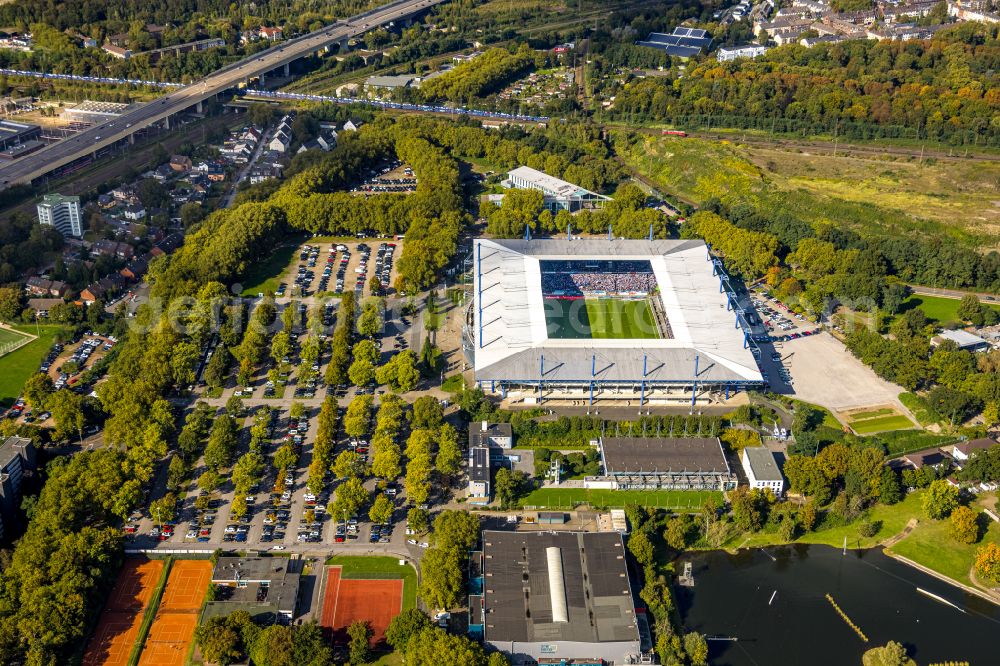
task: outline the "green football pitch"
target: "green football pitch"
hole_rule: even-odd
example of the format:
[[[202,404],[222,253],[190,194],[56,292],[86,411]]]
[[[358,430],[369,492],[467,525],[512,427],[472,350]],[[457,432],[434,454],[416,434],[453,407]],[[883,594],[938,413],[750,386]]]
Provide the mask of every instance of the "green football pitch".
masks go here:
[[[545,298],[546,317],[549,338],[566,339],[572,338],[583,339],[591,338],[646,339],[660,338],[648,300],[629,300],[605,298],[601,299],[580,299],[576,300]]]

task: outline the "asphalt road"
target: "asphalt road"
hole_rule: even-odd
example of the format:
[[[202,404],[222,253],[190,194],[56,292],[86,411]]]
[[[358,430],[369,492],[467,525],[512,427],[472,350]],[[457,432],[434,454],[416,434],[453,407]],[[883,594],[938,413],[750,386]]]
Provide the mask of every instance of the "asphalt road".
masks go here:
[[[0,188],[16,183],[28,183],[78,159],[101,150],[127,137],[138,130],[159,122],[237,85],[246,80],[280,68],[296,60],[352,37],[362,34],[373,27],[409,17],[416,12],[440,3],[445,0],[397,0],[367,15],[360,15],[282,43],[218,70],[201,81],[173,91],[161,98],[137,108],[110,121],[92,127],[74,136],[0,167]]]

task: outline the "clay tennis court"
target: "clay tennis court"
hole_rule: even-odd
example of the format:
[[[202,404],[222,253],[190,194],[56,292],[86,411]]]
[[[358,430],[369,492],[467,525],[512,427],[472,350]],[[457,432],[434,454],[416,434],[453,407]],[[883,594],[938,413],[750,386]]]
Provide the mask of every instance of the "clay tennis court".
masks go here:
[[[393,618],[400,613],[402,606],[404,580],[400,579],[344,579],[341,575],[341,567],[328,565],[321,620],[321,626],[328,628],[333,634],[335,639],[346,639],[346,631],[350,624],[358,620],[367,620],[373,631],[373,644],[383,640],[385,631]]]
[[[195,612],[159,612],[150,629],[139,662],[140,666],[183,666],[197,626],[198,616]]]
[[[133,560],[126,561],[105,606],[96,629],[89,642],[82,661],[85,666],[125,666],[136,640],[144,611],[149,602],[163,570],[163,562],[158,560]]]
[[[206,560],[176,560],[173,564],[154,620],[152,624],[139,660],[140,666],[183,666],[197,625],[198,615],[211,579],[212,563]]]
[[[212,565],[210,561],[204,560],[176,560],[172,566],[159,608],[161,612],[165,610],[187,610],[196,611],[200,609],[211,579]]]

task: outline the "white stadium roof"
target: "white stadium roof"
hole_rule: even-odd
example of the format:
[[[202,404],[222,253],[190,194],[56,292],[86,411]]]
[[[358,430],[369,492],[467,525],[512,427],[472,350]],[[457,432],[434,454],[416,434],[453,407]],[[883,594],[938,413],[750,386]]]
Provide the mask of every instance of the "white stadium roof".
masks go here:
[[[474,250],[474,308],[473,337],[476,380],[513,383],[532,382],[662,382],[691,383],[695,378],[695,360],[698,356],[698,383],[724,383],[763,382],[762,377],[750,349],[744,346],[744,333],[736,324],[736,314],[728,308],[704,242],[696,240],[510,240],[476,239]],[[665,339],[549,339],[541,286],[540,260],[565,260],[569,259],[624,260],[649,260],[658,283],[663,306],[673,337]]]

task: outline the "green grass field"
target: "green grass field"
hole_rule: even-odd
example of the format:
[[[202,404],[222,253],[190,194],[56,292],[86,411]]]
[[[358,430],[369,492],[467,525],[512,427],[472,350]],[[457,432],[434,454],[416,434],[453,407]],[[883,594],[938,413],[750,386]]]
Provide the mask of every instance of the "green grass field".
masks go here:
[[[573,488],[541,488],[533,491],[520,501],[521,506],[544,509],[557,508],[571,509],[576,505],[586,503],[596,507],[622,508],[627,504],[635,504],[662,508],[698,510],[709,497],[721,501],[722,493],[717,491],[636,490],[613,490]]]
[[[957,299],[919,295],[911,295],[903,302],[902,311],[916,308],[920,308],[931,322],[941,323],[953,321],[960,321],[957,312],[961,300]],[[1000,307],[990,305],[988,306],[1000,311]]]
[[[963,544],[956,541],[949,535],[949,520],[933,521],[919,515],[920,522],[908,536],[892,546],[889,550],[934,570],[967,585],[972,585],[969,574],[973,566],[976,550],[984,544],[989,542],[1000,544],[1000,525],[992,521],[988,521],[988,528],[979,542],[971,545]],[[973,503],[972,508],[979,510],[984,508]]]
[[[27,336],[16,331],[4,328],[0,328],[0,348],[2,348],[9,344],[19,342],[25,339]]]
[[[629,300],[608,298],[598,299],[573,300],[545,298],[546,317],[550,338],[567,339],[647,339],[660,337],[648,300]]]
[[[804,533],[796,539],[795,543],[821,544],[839,548],[843,546],[846,537],[847,548],[870,548],[902,531],[911,517],[922,517],[920,497],[924,491],[916,491],[907,495],[902,502],[892,505],[875,504],[867,513],[868,521],[880,523],[880,530],[872,537],[862,537],[859,531],[863,521],[858,520],[850,524]],[[748,535],[741,535],[724,544],[726,548],[744,548],[761,547],[785,543],[777,534],[777,527]]]
[[[880,432],[896,430],[905,430],[914,428],[914,423],[907,417],[901,414],[896,414],[890,412],[890,414],[867,418],[852,418],[849,423],[850,427],[858,434],[870,434]]]
[[[20,393],[25,382],[32,373],[38,372],[39,367],[52,345],[57,334],[63,327],[55,325],[39,326],[37,330],[38,338],[11,353],[0,358],[0,406],[9,406]],[[15,327],[15,329],[28,333],[36,333],[35,326],[28,327]]]
[[[246,296],[255,296],[259,293],[272,293],[276,291],[279,285],[281,277],[298,251],[299,243],[291,243],[279,247],[267,258],[253,265],[243,278],[243,289],[241,295]]]
[[[398,558],[381,556],[333,556],[326,561],[327,565],[341,566],[341,576],[345,579],[400,579],[404,580],[403,599],[403,610],[410,609],[416,607],[417,581],[417,575],[415,569],[408,564],[400,566]]]

